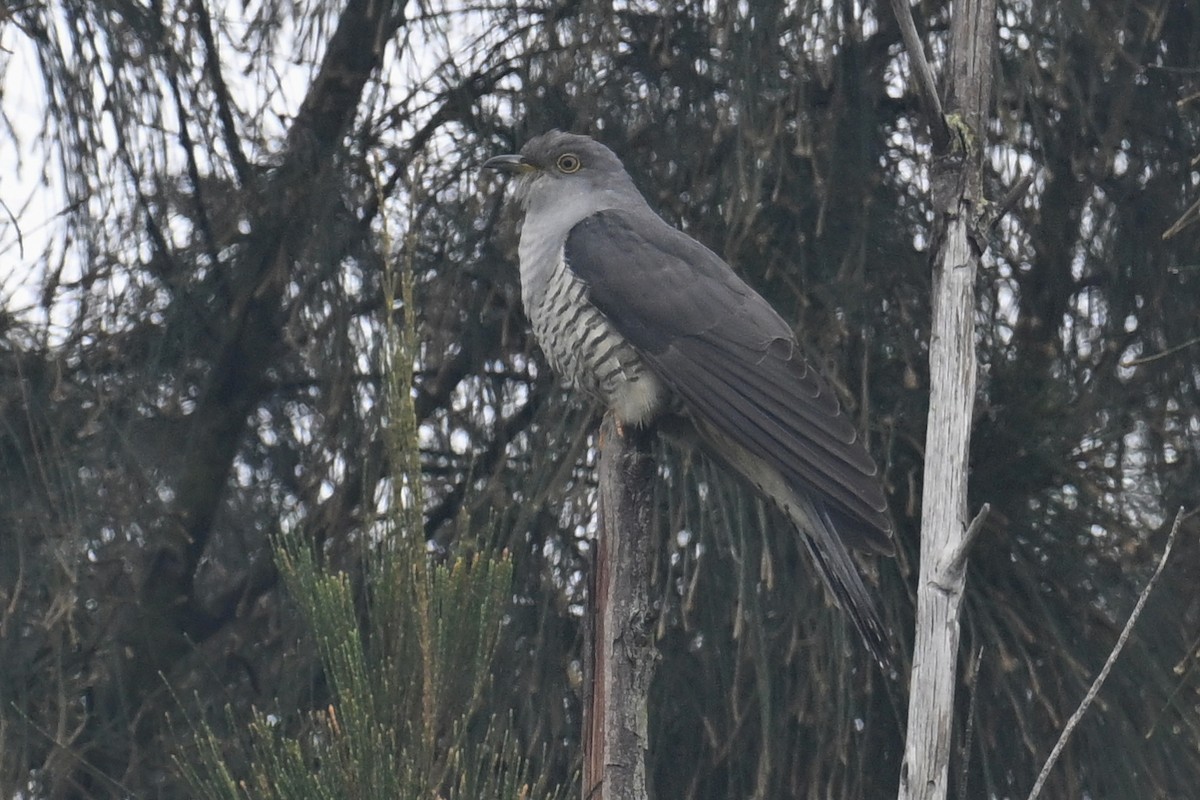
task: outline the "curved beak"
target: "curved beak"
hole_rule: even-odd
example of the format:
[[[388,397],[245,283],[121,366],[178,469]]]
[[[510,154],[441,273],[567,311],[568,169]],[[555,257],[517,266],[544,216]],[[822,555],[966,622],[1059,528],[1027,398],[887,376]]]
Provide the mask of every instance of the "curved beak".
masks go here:
[[[511,154],[497,156],[489,159],[482,165],[482,169],[495,170],[512,174],[523,174],[538,169],[535,165],[523,156]]]

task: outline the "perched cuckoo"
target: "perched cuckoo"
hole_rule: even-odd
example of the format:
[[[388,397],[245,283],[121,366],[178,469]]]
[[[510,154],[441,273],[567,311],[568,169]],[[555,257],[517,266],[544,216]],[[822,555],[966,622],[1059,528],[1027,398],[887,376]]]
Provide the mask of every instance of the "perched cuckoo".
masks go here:
[[[829,590],[850,617],[877,661],[887,664],[888,638],[849,548],[892,553],[891,527],[879,472],[850,419],[842,413],[832,389],[806,359],[789,325],[715,253],[665,222],[650,208],[613,152],[589,137],[553,131],[530,140],[518,155],[497,155],[482,166],[516,176],[515,198],[525,212],[518,245],[522,300],[536,337],[554,369],[575,388],[597,397],[622,425],[644,426],[667,414],[685,416],[709,454],[738,471],[792,519]]]

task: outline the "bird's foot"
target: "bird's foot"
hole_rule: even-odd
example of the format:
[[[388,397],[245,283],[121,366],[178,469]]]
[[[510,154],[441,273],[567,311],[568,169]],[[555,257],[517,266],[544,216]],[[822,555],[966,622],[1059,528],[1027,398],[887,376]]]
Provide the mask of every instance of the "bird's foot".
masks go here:
[[[626,431],[624,423],[620,419],[612,410],[605,412],[600,428],[598,444],[602,447],[604,446],[606,434],[610,427],[614,431],[616,436],[622,440],[626,439]]]

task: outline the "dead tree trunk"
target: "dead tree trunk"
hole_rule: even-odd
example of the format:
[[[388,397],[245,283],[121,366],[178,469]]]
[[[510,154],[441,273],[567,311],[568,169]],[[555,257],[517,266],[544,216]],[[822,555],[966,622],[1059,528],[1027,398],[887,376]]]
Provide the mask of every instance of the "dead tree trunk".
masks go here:
[[[619,434],[610,415],[602,423],[599,486],[600,527],[590,580],[589,623],[585,631],[585,693],[583,800],[647,800],[646,754],[648,749],[647,700],[657,659],[650,592],[654,547],[651,524],[653,463],[650,453],[650,433],[630,428]]]
[[[967,526],[967,476],[972,413],[976,382],[974,282],[982,251],[975,230],[983,210],[982,164],[995,44],[995,0],[964,0],[953,9],[944,119],[930,119],[935,151],[930,176],[934,203],[937,246],[934,263],[933,327],[930,348],[931,397],[925,451],[918,602],[906,745],[899,792],[901,800],[941,800],[947,796],[953,713],[967,549],[979,525]],[[910,22],[905,35],[913,62],[924,62]],[[926,110],[940,108],[936,95],[922,99]],[[893,4],[898,15],[909,15],[907,3],[897,0]],[[933,94],[931,81],[920,79],[923,95]]]

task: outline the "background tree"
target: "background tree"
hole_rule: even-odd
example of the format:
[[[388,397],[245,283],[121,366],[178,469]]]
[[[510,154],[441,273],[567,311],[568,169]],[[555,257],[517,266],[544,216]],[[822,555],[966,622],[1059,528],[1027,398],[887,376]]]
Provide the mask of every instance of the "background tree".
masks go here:
[[[925,416],[930,222],[922,169],[928,151],[891,16],[852,3],[648,4],[295,4],[57,0],[8,8],[1,17],[5,226],[0,371],[0,789],[28,797],[190,797],[174,760],[193,734],[165,721],[175,711],[227,731],[222,709],[324,710],[331,692],[302,615],[281,587],[268,540],[286,528],[314,543],[329,567],[357,574],[364,537],[387,504],[395,470],[381,436],[382,214],[414,248],[415,316],[422,345],[415,391],[429,550],[436,558],[507,546],[513,560],[513,603],[503,631],[489,708],[512,716],[522,751],[563,780],[578,763],[577,643],[594,487],[593,414],[568,403],[526,333],[512,266],[513,227],[477,164],[552,126],[594,133],[620,154],[655,207],[731,261],[796,327],[861,420],[888,478],[902,553],[873,567],[898,636],[909,634]],[[965,658],[957,796],[1021,795],[1114,640],[1179,505],[1194,504],[1200,482],[1199,225],[1161,237],[1200,197],[1199,18],[1189,3],[1130,4],[1002,2],[987,185],[993,200],[1028,173],[1032,188],[994,230],[977,319],[982,372],[972,453],[971,504],[994,508],[971,561],[963,645],[985,651],[977,672]],[[659,453],[661,652],[651,723],[654,782],[661,797],[883,796],[894,792],[902,749],[904,685],[880,677],[823,595],[782,523],[692,453]],[[1123,658],[1046,789],[1049,796],[1181,796],[1198,777],[1196,525],[1192,521]],[[945,3],[928,3],[920,15],[935,63],[945,51]]]
[[[489,708],[486,699],[491,667],[511,582],[511,560],[483,553],[442,563],[427,557],[423,535],[422,482],[412,392],[416,341],[414,316],[407,314],[402,325],[386,320],[383,362],[386,449],[393,465],[390,511],[359,538],[361,565],[357,586],[346,572],[325,569],[318,554],[292,530],[271,541],[289,598],[305,617],[332,700],[325,710],[292,709],[290,715],[255,713],[249,723],[231,707],[226,709],[228,728],[219,732],[209,723],[193,724],[198,745],[176,757],[176,763],[197,794],[209,800],[347,798],[388,800],[436,796],[445,800],[561,798],[566,794],[529,769],[507,727],[507,717]],[[385,307],[412,306],[411,247],[398,259],[400,270],[385,268]]]

